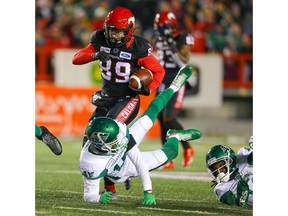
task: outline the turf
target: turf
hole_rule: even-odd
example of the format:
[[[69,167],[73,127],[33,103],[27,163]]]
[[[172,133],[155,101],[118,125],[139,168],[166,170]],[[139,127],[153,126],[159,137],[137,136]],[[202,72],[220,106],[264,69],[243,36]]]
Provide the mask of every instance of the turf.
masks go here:
[[[78,170],[79,155],[81,148],[81,139],[75,139],[73,140],[62,140],[63,149],[63,153],[60,157],[55,155],[41,142],[36,139],[35,166],[35,211],[36,215],[49,215],[62,216],[75,215],[79,216],[100,215],[200,215],[227,215],[231,216],[252,215],[252,207],[243,208],[221,204],[216,198],[211,187],[211,183],[207,181],[164,178],[160,178],[152,177],[153,189],[155,193],[161,192],[157,197],[157,206],[144,206],[140,203],[143,193],[140,180],[139,178],[133,178],[133,183],[130,190],[126,191],[123,184],[118,184],[117,189],[118,199],[111,201],[108,205],[85,203],[82,198],[83,192],[83,184],[81,175]],[[194,141],[195,155],[193,163],[189,167],[185,168],[181,165],[182,161],[182,147],[179,148],[180,152],[178,157],[175,161],[176,167],[174,170],[158,170],[152,171],[165,174],[170,172],[207,173],[205,166],[205,155],[209,147],[218,143],[202,140]],[[140,146],[141,150],[153,150],[161,147],[159,140],[150,140],[146,139]],[[230,146],[236,151],[244,144]]]

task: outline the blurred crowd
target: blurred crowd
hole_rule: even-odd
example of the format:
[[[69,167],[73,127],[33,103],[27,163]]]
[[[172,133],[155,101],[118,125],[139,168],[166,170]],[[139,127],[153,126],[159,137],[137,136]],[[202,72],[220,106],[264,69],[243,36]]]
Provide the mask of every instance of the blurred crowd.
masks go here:
[[[253,35],[252,28],[253,0],[36,0],[35,20],[36,28],[36,46],[46,46],[58,48],[79,47],[84,47],[89,43],[90,35],[94,30],[102,28],[105,17],[109,11],[118,6],[128,7],[134,13],[136,20],[136,29],[135,34],[142,36],[152,43],[152,39],[154,35],[153,26],[155,14],[161,11],[172,11],[176,16],[182,30],[190,32],[195,37],[195,45],[192,51],[196,53],[202,53],[213,52],[229,54],[232,53],[252,53],[252,39]]]

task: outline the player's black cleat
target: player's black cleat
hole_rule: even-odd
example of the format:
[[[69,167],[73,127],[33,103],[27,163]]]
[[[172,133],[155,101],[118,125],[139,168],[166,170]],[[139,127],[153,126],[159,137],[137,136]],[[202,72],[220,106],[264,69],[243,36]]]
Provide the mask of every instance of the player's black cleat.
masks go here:
[[[62,146],[60,142],[46,127],[42,126],[40,126],[41,130],[41,135],[36,137],[42,141],[50,148],[53,153],[57,155],[61,155],[62,153]]]
[[[125,189],[128,190],[130,189],[132,185],[132,180],[130,176],[127,180],[125,180],[124,184],[125,182]]]

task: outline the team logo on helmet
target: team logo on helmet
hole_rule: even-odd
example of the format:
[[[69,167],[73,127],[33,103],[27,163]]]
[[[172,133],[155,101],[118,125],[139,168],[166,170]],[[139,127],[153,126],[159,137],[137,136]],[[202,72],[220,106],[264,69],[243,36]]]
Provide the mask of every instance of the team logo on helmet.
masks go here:
[[[130,24],[132,22],[134,26],[135,22],[135,17],[133,16],[128,19],[128,24]]]
[[[172,19],[176,19],[176,16],[171,12],[170,11],[167,15],[167,17],[171,20]]]
[[[230,155],[230,148],[228,146],[222,145],[220,147],[223,152],[228,155],[229,153]]]
[[[107,140],[110,134],[109,133],[101,132],[92,132],[94,133],[90,136],[90,140],[94,142],[98,142],[105,143]]]

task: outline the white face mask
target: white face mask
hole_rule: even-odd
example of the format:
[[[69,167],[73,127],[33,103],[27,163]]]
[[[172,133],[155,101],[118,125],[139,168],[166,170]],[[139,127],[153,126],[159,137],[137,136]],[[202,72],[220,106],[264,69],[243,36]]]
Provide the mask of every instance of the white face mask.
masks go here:
[[[229,181],[229,175],[222,172],[220,173],[219,173],[215,179],[217,183],[224,183]]]

